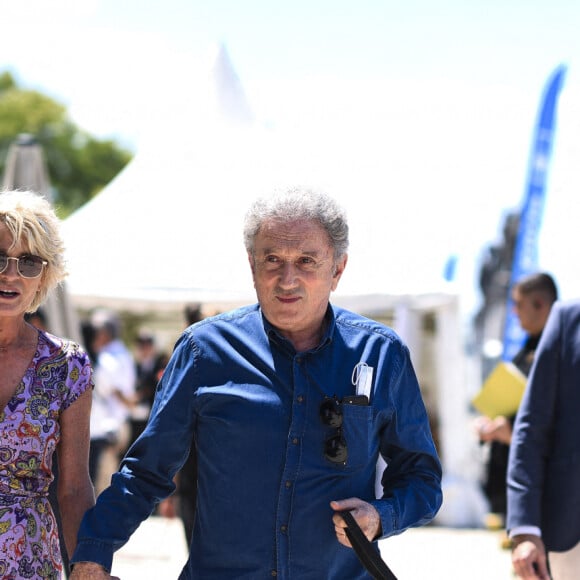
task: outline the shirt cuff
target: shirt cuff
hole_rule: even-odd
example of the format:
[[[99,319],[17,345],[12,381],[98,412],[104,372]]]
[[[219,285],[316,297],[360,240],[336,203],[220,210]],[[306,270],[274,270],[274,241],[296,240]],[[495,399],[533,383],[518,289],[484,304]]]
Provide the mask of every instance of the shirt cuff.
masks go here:
[[[72,558],[70,560],[70,564],[72,565],[83,562],[95,563],[103,567],[109,574],[112,568],[113,558],[113,551],[109,545],[93,540],[81,540],[78,543]]]
[[[380,535],[373,539],[373,541],[386,538],[392,535],[397,531],[394,526],[395,519],[392,506],[386,500],[375,500],[368,502],[375,507],[379,515],[381,528]]]
[[[521,535],[532,535],[536,536],[541,537],[541,531],[539,527],[535,526],[517,526],[509,531],[509,537],[511,540],[514,536]]]

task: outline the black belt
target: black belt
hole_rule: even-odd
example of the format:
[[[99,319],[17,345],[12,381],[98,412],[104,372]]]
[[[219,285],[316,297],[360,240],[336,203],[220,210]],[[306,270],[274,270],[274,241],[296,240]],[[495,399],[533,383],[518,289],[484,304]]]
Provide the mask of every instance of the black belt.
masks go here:
[[[372,575],[375,580],[397,580],[396,577],[364,534],[357,523],[354,517],[347,511],[340,512],[340,514],[347,525],[346,534],[352,545],[359,559],[367,571]]]

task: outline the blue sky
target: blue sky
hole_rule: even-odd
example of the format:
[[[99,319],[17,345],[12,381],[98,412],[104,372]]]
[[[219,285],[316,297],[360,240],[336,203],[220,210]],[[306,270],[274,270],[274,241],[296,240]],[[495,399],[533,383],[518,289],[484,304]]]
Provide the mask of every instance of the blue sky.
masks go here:
[[[580,55],[579,25],[580,7],[574,0],[527,0],[468,2],[461,0],[396,2],[385,0],[361,0],[355,3],[343,0],[296,0],[292,3],[268,0],[168,0],[161,2],[145,0],[18,0],[1,0],[4,28],[0,40],[0,67],[15,71],[22,83],[43,88],[72,106],[81,123],[98,132],[133,139],[133,117],[111,114],[110,121],[98,109],[118,103],[121,109],[127,96],[134,98],[131,85],[143,87],[146,77],[153,83],[161,68],[185,75],[178,67],[186,55],[199,56],[214,42],[225,42],[242,81],[251,88],[260,84],[326,78],[356,81],[372,79],[391,83],[418,82],[427,87],[454,83],[487,89],[501,87],[516,94],[531,94],[534,98],[548,73],[560,62],[571,62]]]
[[[562,220],[578,217],[571,211],[580,183],[580,81],[580,3],[574,0],[496,0],[480,1],[296,0],[287,3],[273,0],[166,0],[160,3],[146,0],[0,0],[3,25],[0,37],[0,70],[10,69],[22,85],[43,90],[67,105],[75,122],[99,136],[113,137],[137,151],[144,135],[150,131],[152,111],[162,119],[168,91],[179,93],[188,81],[195,66],[215,42],[225,45],[258,119],[270,127],[323,136],[330,149],[339,142],[358,143],[373,155],[384,157],[391,190],[401,198],[413,196],[410,241],[422,245],[421,230],[432,240],[442,266],[448,253],[466,254],[470,280],[482,246],[498,236],[502,212],[521,203],[533,128],[543,86],[551,72],[563,62],[568,68],[560,105],[544,231],[542,266],[559,272],[564,296],[576,293],[575,273],[567,265],[580,259],[571,249],[565,264],[556,261],[566,243]],[[423,223],[439,215],[438,228]]]

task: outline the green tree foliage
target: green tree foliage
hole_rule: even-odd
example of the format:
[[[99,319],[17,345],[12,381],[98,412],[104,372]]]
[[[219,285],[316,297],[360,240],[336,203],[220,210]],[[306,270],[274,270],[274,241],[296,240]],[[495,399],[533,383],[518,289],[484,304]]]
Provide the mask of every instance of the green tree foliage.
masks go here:
[[[7,72],[3,72],[5,73],[0,73],[0,92],[4,91],[8,89],[15,88],[15,83],[13,78],[11,74]]]
[[[132,153],[118,146],[113,140],[99,140],[77,127],[68,117],[65,107],[51,98],[36,91],[23,89],[18,86],[10,73],[6,72],[0,74],[0,175],[3,175],[9,147],[22,132],[34,135],[43,148],[55,197],[55,205],[62,219],[93,197],[117,175],[132,158]]]

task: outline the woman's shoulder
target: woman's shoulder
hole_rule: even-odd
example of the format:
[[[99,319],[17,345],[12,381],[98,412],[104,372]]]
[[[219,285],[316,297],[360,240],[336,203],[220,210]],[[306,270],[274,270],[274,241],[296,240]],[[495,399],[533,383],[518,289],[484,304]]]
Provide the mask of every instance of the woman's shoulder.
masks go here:
[[[40,330],[36,364],[38,369],[44,369],[38,375],[54,379],[61,397],[63,398],[62,408],[66,409],[83,393],[94,386],[93,379],[92,366],[88,355],[80,344],[73,340],[56,336],[48,332]],[[49,373],[45,371],[51,369]]]
[[[60,337],[43,330],[39,330],[39,351],[50,357],[59,356],[63,356],[68,359],[74,359],[89,363],[88,355],[82,346],[77,342],[71,339]]]

